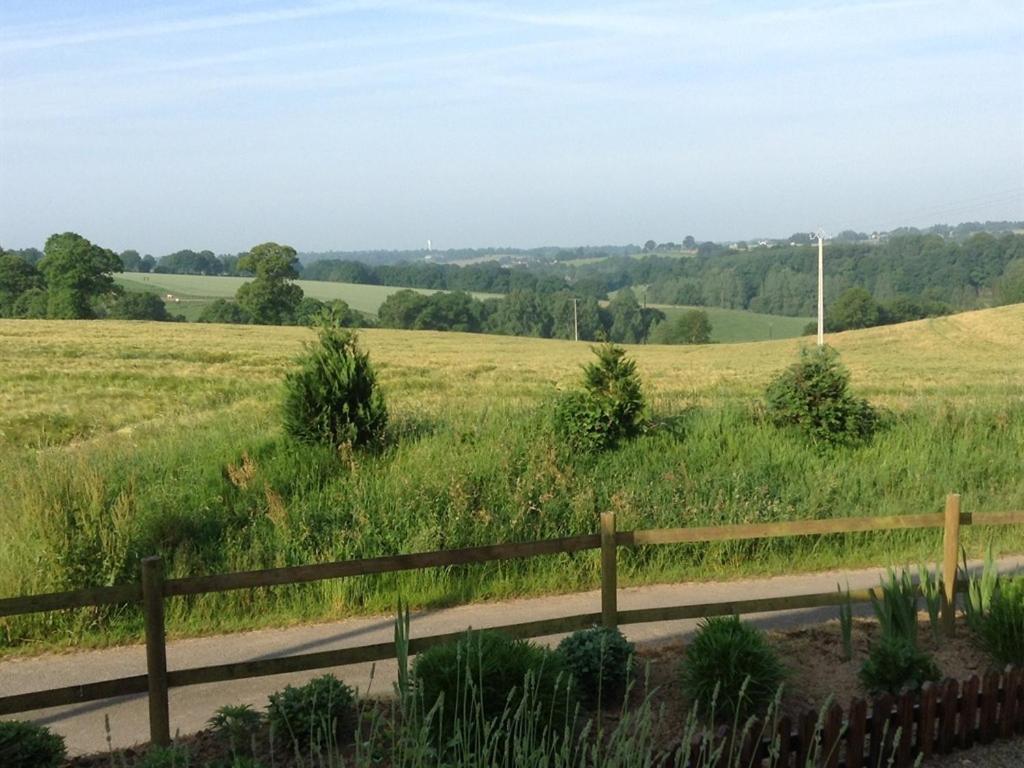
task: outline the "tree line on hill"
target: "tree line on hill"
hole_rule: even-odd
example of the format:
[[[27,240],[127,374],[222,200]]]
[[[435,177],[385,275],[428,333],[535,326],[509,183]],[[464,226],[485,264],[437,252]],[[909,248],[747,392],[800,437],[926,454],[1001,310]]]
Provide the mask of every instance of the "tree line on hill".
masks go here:
[[[706,343],[710,341],[711,326],[706,313],[699,310],[685,312],[669,321],[661,310],[641,306],[633,292],[628,288],[618,292],[605,307],[592,297],[579,297],[566,290],[550,292],[530,291],[514,291],[501,298],[477,299],[464,292],[435,293],[427,295],[408,289],[391,294],[381,306],[377,320],[382,327],[416,330],[455,331],[550,338],[573,339],[578,334],[580,340],[635,344],[650,341],[657,343]]]
[[[1024,235],[979,233],[959,242],[932,235],[913,234],[893,237],[881,243],[831,243],[826,246],[826,305],[830,305],[849,288],[863,288],[881,305],[892,305],[894,317],[903,317],[909,303],[927,314],[970,309],[1001,303],[1021,301],[1019,274],[1024,267]],[[687,259],[650,256],[639,258],[616,258],[572,268],[562,273],[572,284],[586,283],[591,291],[613,291],[625,286],[646,286],[646,298],[653,303],[711,306],[793,316],[814,314],[816,306],[816,249],[809,246],[784,247],[739,251],[717,246],[713,252]]]

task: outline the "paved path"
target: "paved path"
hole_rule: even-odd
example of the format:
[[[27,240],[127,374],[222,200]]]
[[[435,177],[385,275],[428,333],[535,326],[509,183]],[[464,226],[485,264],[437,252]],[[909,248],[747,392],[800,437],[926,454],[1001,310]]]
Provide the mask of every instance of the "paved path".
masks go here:
[[[382,616],[295,627],[181,640],[168,644],[168,666],[172,669],[258,659],[393,641],[393,617]],[[830,572],[728,582],[683,583],[620,589],[619,610],[832,591],[839,581],[855,589],[877,585],[881,568],[847,572]],[[145,657],[143,645],[0,661],[0,696],[144,673]],[[104,750],[108,744],[103,718],[109,717],[111,741],[115,747],[129,746],[148,739],[146,696],[140,695],[23,713],[17,717],[45,724],[66,737],[71,755]],[[538,598],[475,604],[414,614],[411,620],[411,637],[550,618],[601,610],[598,591]],[[327,671],[321,670],[178,688],[170,690],[171,730],[185,734],[201,729],[216,708],[225,704],[247,703],[262,709],[269,693]],[[340,678],[364,692],[390,693],[396,672],[394,660],[375,664],[358,664],[331,670]],[[793,627],[835,618],[835,607],[751,615],[747,618],[766,628]],[[634,642],[668,640],[693,631],[695,619],[627,626],[622,631]],[[1024,569],[1024,557],[1001,559],[1000,569]],[[550,644],[558,641],[561,636],[540,639]]]

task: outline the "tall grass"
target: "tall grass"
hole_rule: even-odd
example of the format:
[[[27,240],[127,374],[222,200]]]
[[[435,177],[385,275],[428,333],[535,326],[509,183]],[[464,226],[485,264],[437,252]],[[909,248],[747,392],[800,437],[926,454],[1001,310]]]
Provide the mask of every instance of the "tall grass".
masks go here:
[[[75,449],[22,452],[0,458],[5,490],[0,500],[0,595],[16,595],[136,580],[140,558],[155,553],[164,556],[169,574],[179,576],[592,533],[601,511],[617,511],[621,529],[939,511],[949,489],[963,491],[973,511],[1011,509],[1024,505],[1024,482],[1015,459],[1024,438],[1024,405],[924,408],[895,415],[871,444],[825,451],[764,423],[758,412],[739,405],[690,409],[677,401],[660,405],[655,432],[598,457],[571,457],[550,433],[544,406],[396,413],[397,439],[381,452],[336,454],[330,450],[293,445],[280,434],[274,417],[228,409],[205,421]],[[354,578],[307,585],[169,600],[170,632],[178,634],[389,610],[398,591],[418,607],[594,587],[599,573],[596,553],[580,553],[501,563]],[[941,533],[909,531],[620,550],[623,583],[752,574],[934,558]],[[12,648],[38,640],[54,644],[115,641],[138,634],[141,622],[134,608],[111,608],[0,620],[0,647]],[[1020,534],[1002,528],[997,542],[1004,550],[1020,545]],[[975,531],[965,530],[965,543],[974,547]]]

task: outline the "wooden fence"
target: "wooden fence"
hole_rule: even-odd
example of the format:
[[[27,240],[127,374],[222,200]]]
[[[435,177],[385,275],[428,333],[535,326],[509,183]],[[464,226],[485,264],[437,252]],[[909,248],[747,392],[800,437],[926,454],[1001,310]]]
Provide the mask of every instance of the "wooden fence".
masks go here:
[[[396,656],[393,642],[258,660],[175,670],[167,670],[164,613],[164,600],[174,597],[299,583],[354,576],[477,563],[601,549],[601,611],[495,627],[515,637],[530,638],[570,632],[600,623],[607,626],[810,608],[837,605],[848,598],[835,591],[746,600],[628,610],[617,608],[617,551],[619,547],[723,541],[913,529],[943,528],[943,574],[946,591],[942,615],[948,632],[953,628],[960,526],[994,526],[1024,523],[1024,512],[973,514],[962,513],[959,494],[948,495],[944,513],[893,516],[806,520],[791,522],[617,532],[614,513],[601,514],[599,533],[564,538],[213,575],[166,579],[158,556],[142,560],[140,583],[0,599],[0,617],[109,604],[141,603],[144,616],[147,674],[0,697],[0,715],[143,693],[148,693],[151,742],[167,745],[170,738],[168,688],[311,670],[387,659]],[[409,639],[410,654],[461,637],[462,631]],[[868,602],[877,589],[850,591],[851,602]]]
[[[760,765],[764,760],[774,768],[804,768],[810,756],[816,756],[815,763],[830,768],[863,768],[881,766],[911,768],[918,756],[927,757],[1015,736],[1024,733],[1024,686],[1021,670],[1010,667],[1003,673],[987,673],[982,680],[975,676],[962,683],[949,679],[939,684],[927,683],[919,694],[905,693],[897,697],[882,695],[869,704],[861,699],[854,699],[846,710],[835,703],[823,711],[808,711],[794,723],[789,717],[782,717],[766,727],[758,722],[741,737],[739,766]],[[687,754],[680,754],[679,765],[699,765],[702,741],[696,738]]]

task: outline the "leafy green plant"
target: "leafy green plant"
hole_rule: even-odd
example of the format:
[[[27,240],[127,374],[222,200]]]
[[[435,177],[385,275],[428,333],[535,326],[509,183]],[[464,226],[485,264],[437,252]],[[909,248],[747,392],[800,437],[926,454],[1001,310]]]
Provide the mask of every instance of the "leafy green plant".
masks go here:
[[[438,707],[437,727],[442,743],[461,729],[474,738],[491,728],[503,714],[517,709],[529,695],[542,710],[544,720],[563,723],[573,707],[573,693],[564,658],[549,649],[493,631],[470,631],[457,641],[432,647],[417,656],[413,666],[413,680],[422,704],[428,708]]]
[[[837,583],[837,589],[842,597],[844,598],[838,607],[842,641],[843,645],[843,661],[850,661],[853,655],[852,636],[853,623],[852,608],[849,585],[844,592]]]
[[[208,727],[229,744],[232,753],[236,755],[246,747],[252,740],[262,722],[262,716],[248,704],[240,705],[226,705],[217,709],[214,715],[208,722]]]
[[[994,596],[999,589],[1000,579],[993,546],[990,543],[986,550],[982,571],[980,575],[972,574],[967,565],[966,550],[961,550],[962,570],[967,582],[967,589],[964,599],[964,610],[969,628],[975,631],[979,630],[990,608]]]
[[[323,324],[319,330],[319,341],[308,349],[306,355],[300,359],[300,368],[286,375],[283,408],[283,424],[286,432],[300,442],[328,444],[334,447],[364,445],[379,439],[383,434],[389,415],[376,381],[376,375],[367,353],[360,349],[354,332]]]
[[[600,707],[605,703],[618,700],[624,693],[634,648],[618,629],[597,626],[575,632],[562,640],[557,651],[562,655],[583,700],[588,704]]]
[[[908,570],[898,572],[889,568],[886,578],[881,579],[880,584],[882,595],[871,594],[871,602],[883,637],[893,637],[905,639],[911,646],[917,647],[917,589]]]
[[[714,712],[715,717],[727,720],[744,719],[751,714],[760,713],[772,699],[785,677],[784,668],[762,632],[751,625],[741,622],[737,616],[704,618],[687,650],[679,672],[684,693],[706,713]]]
[[[267,714],[272,732],[290,739],[296,747],[330,747],[342,740],[352,728],[355,699],[355,692],[330,673],[313,679],[299,687],[289,686],[270,695]]]
[[[872,693],[882,692],[897,693],[904,690],[918,690],[925,682],[939,680],[940,673],[931,655],[918,649],[907,637],[900,635],[883,635],[872,647],[867,658],[860,671],[860,678],[865,687]]]
[[[66,750],[63,737],[53,733],[49,729],[31,722],[17,721],[0,721],[0,766],[7,768],[56,768],[62,764],[66,756]]]
[[[984,616],[976,625],[976,635],[981,646],[999,666],[1012,665],[1024,665],[1024,576],[1009,580],[1002,580],[991,594],[988,609]]]
[[[625,349],[611,344],[603,344],[592,348],[598,360],[584,366],[583,390],[565,394],[555,403],[554,418],[554,431],[572,450],[592,453],[612,448],[622,441],[639,435],[644,428],[646,406],[635,362],[625,356]]]
[[[189,768],[190,762],[190,756],[186,746],[178,744],[172,744],[166,747],[151,746],[135,764],[135,768]]]
[[[944,585],[938,567],[930,568],[923,564],[918,564],[918,580],[926,605],[929,618],[929,623],[932,634],[934,640],[938,641],[941,633],[941,608],[944,592]]]
[[[777,375],[768,386],[766,394],[768,416],[776,426],[790,426],[798,428],[814,441],[829,444],[847,444],[866,441],[874,434],[878,424],[878,417],[875,410],[866,400],[853,396],[849,389],[849,371],[840,363],[838,353],[829,346],[801,348],[799,361]]]

